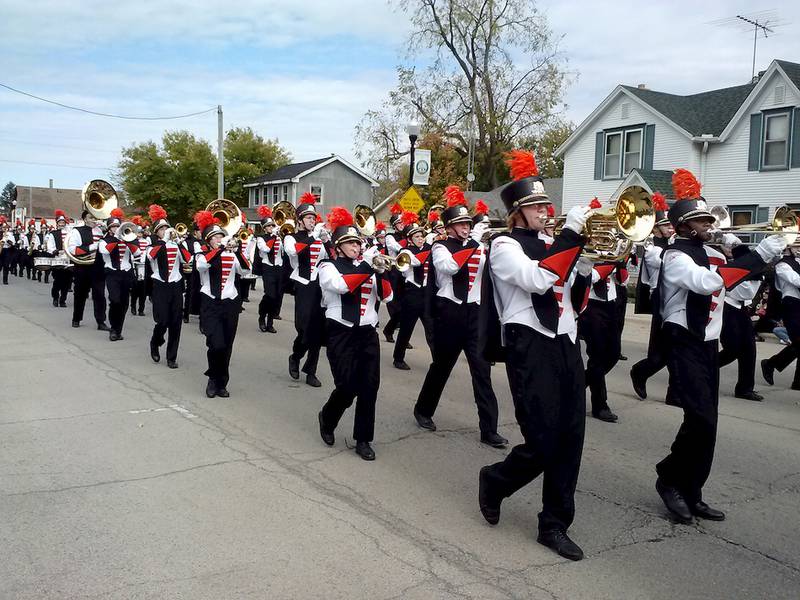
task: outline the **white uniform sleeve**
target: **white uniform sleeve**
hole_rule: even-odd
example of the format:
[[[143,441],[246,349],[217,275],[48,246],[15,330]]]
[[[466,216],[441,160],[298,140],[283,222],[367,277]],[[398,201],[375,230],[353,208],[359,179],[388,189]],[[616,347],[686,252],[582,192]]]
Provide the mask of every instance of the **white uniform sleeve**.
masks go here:
[[[110,256],[110,253],[107,247],[107,243],[103,240],[101,239],[98,243],[98,251],[105,256]]]
[[[434,244],[432,251],[432,262],[436,271],[448,275],[455,275],[459,270],[459,265],[453,258],[451,253],[441,244]]]
[[[50,253],[52,254],[56,252],[56,245],[53,233],[48,233],[45,239],[46,252]]]
[[[397,241],[393,235],[386,235],[386,246],[388,250],[392,255],[396,255],[398,253],[404,248],[400,245]]]
[[[196,266],[199,271],[206,271],[209,269],[209,265],[206,259],[204,254],[201,252],[195,256]]]
[[[539,268],[539,261],[529,259],[525,254],[520,245],[516,242],[507,238],[501,237],[493,242],[491,250],[491,271],[494,277],[509,284],[519,287],[529,293],[544,294],[558,281],[558,275],[547,269]]]
[[[784,280],[792,286],[800,288],[800,277],[788,264],[780,262],[775,267],[775,275]]]
[[[664,281],[670,285],[704,295],[708,295],[723,288],[725,283],[719,274],[697,264],[687,255],[683,252],[673,251],[665,251],[663,258],[663,273]]]
[[[344,279],[336,267],[328,261],[319,265],[318,270],[318,278],[321,289],[333,293],[341,295],[350,291]]]

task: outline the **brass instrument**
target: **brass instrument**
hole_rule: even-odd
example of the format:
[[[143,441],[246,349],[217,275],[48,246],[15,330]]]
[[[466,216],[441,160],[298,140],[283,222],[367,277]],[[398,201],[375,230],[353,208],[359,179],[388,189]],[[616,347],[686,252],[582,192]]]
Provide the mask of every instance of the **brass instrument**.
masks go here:
[[[295,207],[289,202],[283,201],[274,206],[273,213],[273,219],[279,230],[279,235],[282,237],[292,234],[296,231],[296,212]]]
[[[245,221],[243,214],[237,205],[232,201],[225,199],[216,199],[207,205],[206,210],[212,213],[215,218],[219,220],[219,226],[226,231],[227,236],[234,236],[242,227]]]
[[[723,206],[713,206],[709,211],[715,218],[715,228],[722,233],[745,234],[783,234],[790,246],[795,244],[800,230],[800,224],[797,214],[787,206],[780,207],[776,211],[772,221],[768,222],[733,226],[728,212]]]
[[[121,223],[116,233],[116,237],[121,241],[127,243],[131,243],[137,240],[137,232],[138,228],[136,224],[130,221],[126,221]]]
[[[253,235],[247,228],[243,228],[235,235],[236,239],[243,244],[247,244],[249,240]]]
[[[372,237],[375,233],[377,220],[374,211],[369,207],[365,205],[356,205],[353,210],[354,222],[362,237]]]
[[[178,236],[180,237],[184,237],[188,233],[188,229],[187,225],[181,222],[180,222],[175,225],[174,229]]]
[[[372,262],[372,268],[396,269],[400,274],[411,268],[412,254],[410,250],[405,249],[400,251],[396,257],[379,254],[375,256]]]
[[[82,202],[83,208],[93,215],[95,219],[102,220],[108,219],[111,215],[111,211],[118,207],[118,198],[115,190],[111,184],[103,180],[92,180],[85,184],[82,191]]]

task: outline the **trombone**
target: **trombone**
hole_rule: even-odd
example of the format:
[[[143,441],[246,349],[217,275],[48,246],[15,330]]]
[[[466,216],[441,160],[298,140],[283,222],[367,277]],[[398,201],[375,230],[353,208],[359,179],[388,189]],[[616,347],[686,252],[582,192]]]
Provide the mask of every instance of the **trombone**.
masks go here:
[[[715,218],[715,226],[717,231],[721,233],[746,234],[782,234],[787,240],[789,246],[795,245],[800,229],[800,224],[797,214],[787,206],[783,206],[777,209],[772,221],[752,224],[738,225],[732,225],[729,213],[723,206],[714,206],[709,211]]]
[[[378,254],[372,261],[372,268],[396,269],[398,273],[403,273],[411,268],[412,258],[413,255],[410,250],[405,249],[400,251],[396,257],[392,257],[387,255]]]

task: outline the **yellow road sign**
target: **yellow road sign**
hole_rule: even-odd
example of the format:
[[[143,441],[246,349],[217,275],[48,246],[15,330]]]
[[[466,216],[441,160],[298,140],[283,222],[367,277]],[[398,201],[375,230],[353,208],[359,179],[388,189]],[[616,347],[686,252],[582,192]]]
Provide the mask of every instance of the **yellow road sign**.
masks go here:
[[[412,185],[404,194],[399,201],[400,206],[405,210],[415,212],[419,212],[424,206],[424,201],[414,187]]]

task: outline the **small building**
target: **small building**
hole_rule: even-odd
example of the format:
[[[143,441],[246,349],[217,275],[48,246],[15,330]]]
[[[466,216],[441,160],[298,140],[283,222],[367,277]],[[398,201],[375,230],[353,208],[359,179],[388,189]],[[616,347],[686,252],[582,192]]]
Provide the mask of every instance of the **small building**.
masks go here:
[[[749,83],[684,96],[651,90],[644,85],[616,87],[557,150],[555,154],[564,156],[563,211],[579,204],[586,204],[595,196],[604,202],[615,199],[628,185],[636,184],[671,197],[671,173],[677,168],[688,168],[703,184],[702,194],[711,206],[720,205],[728,209],[735,223],[744,224],[765,221],[776,208],[785,204],[800,207],[800,64],[774,59],[767,69]]]
[[[300,197],[306,192],[313,193],[323,213],[334,206],[343,206],[352,211],[353,207],[359,204],[373,206],[373,189],[378,187],[378,183],[364,172],[337,155],[332,155],[328,157],[287,165],[245,183],[243,187],[249,191],[248,207],[243,209],[248,218],[257,220],[257,208],[262,205],[273,207],[281,201],[288,201],[295,205]]]
[[[16,198],[17,202],[16,211],[17,216],[21,219],[29,220],[33,218],[37,220],[43,218],[53,221],[55,210],[60,209],[64,211],[68,217],[74,220],[79,219],[82,209],[81,190],[77,189],[54,188],[51,183],[51,187],[41,187],[20,185],[16,185]]]

